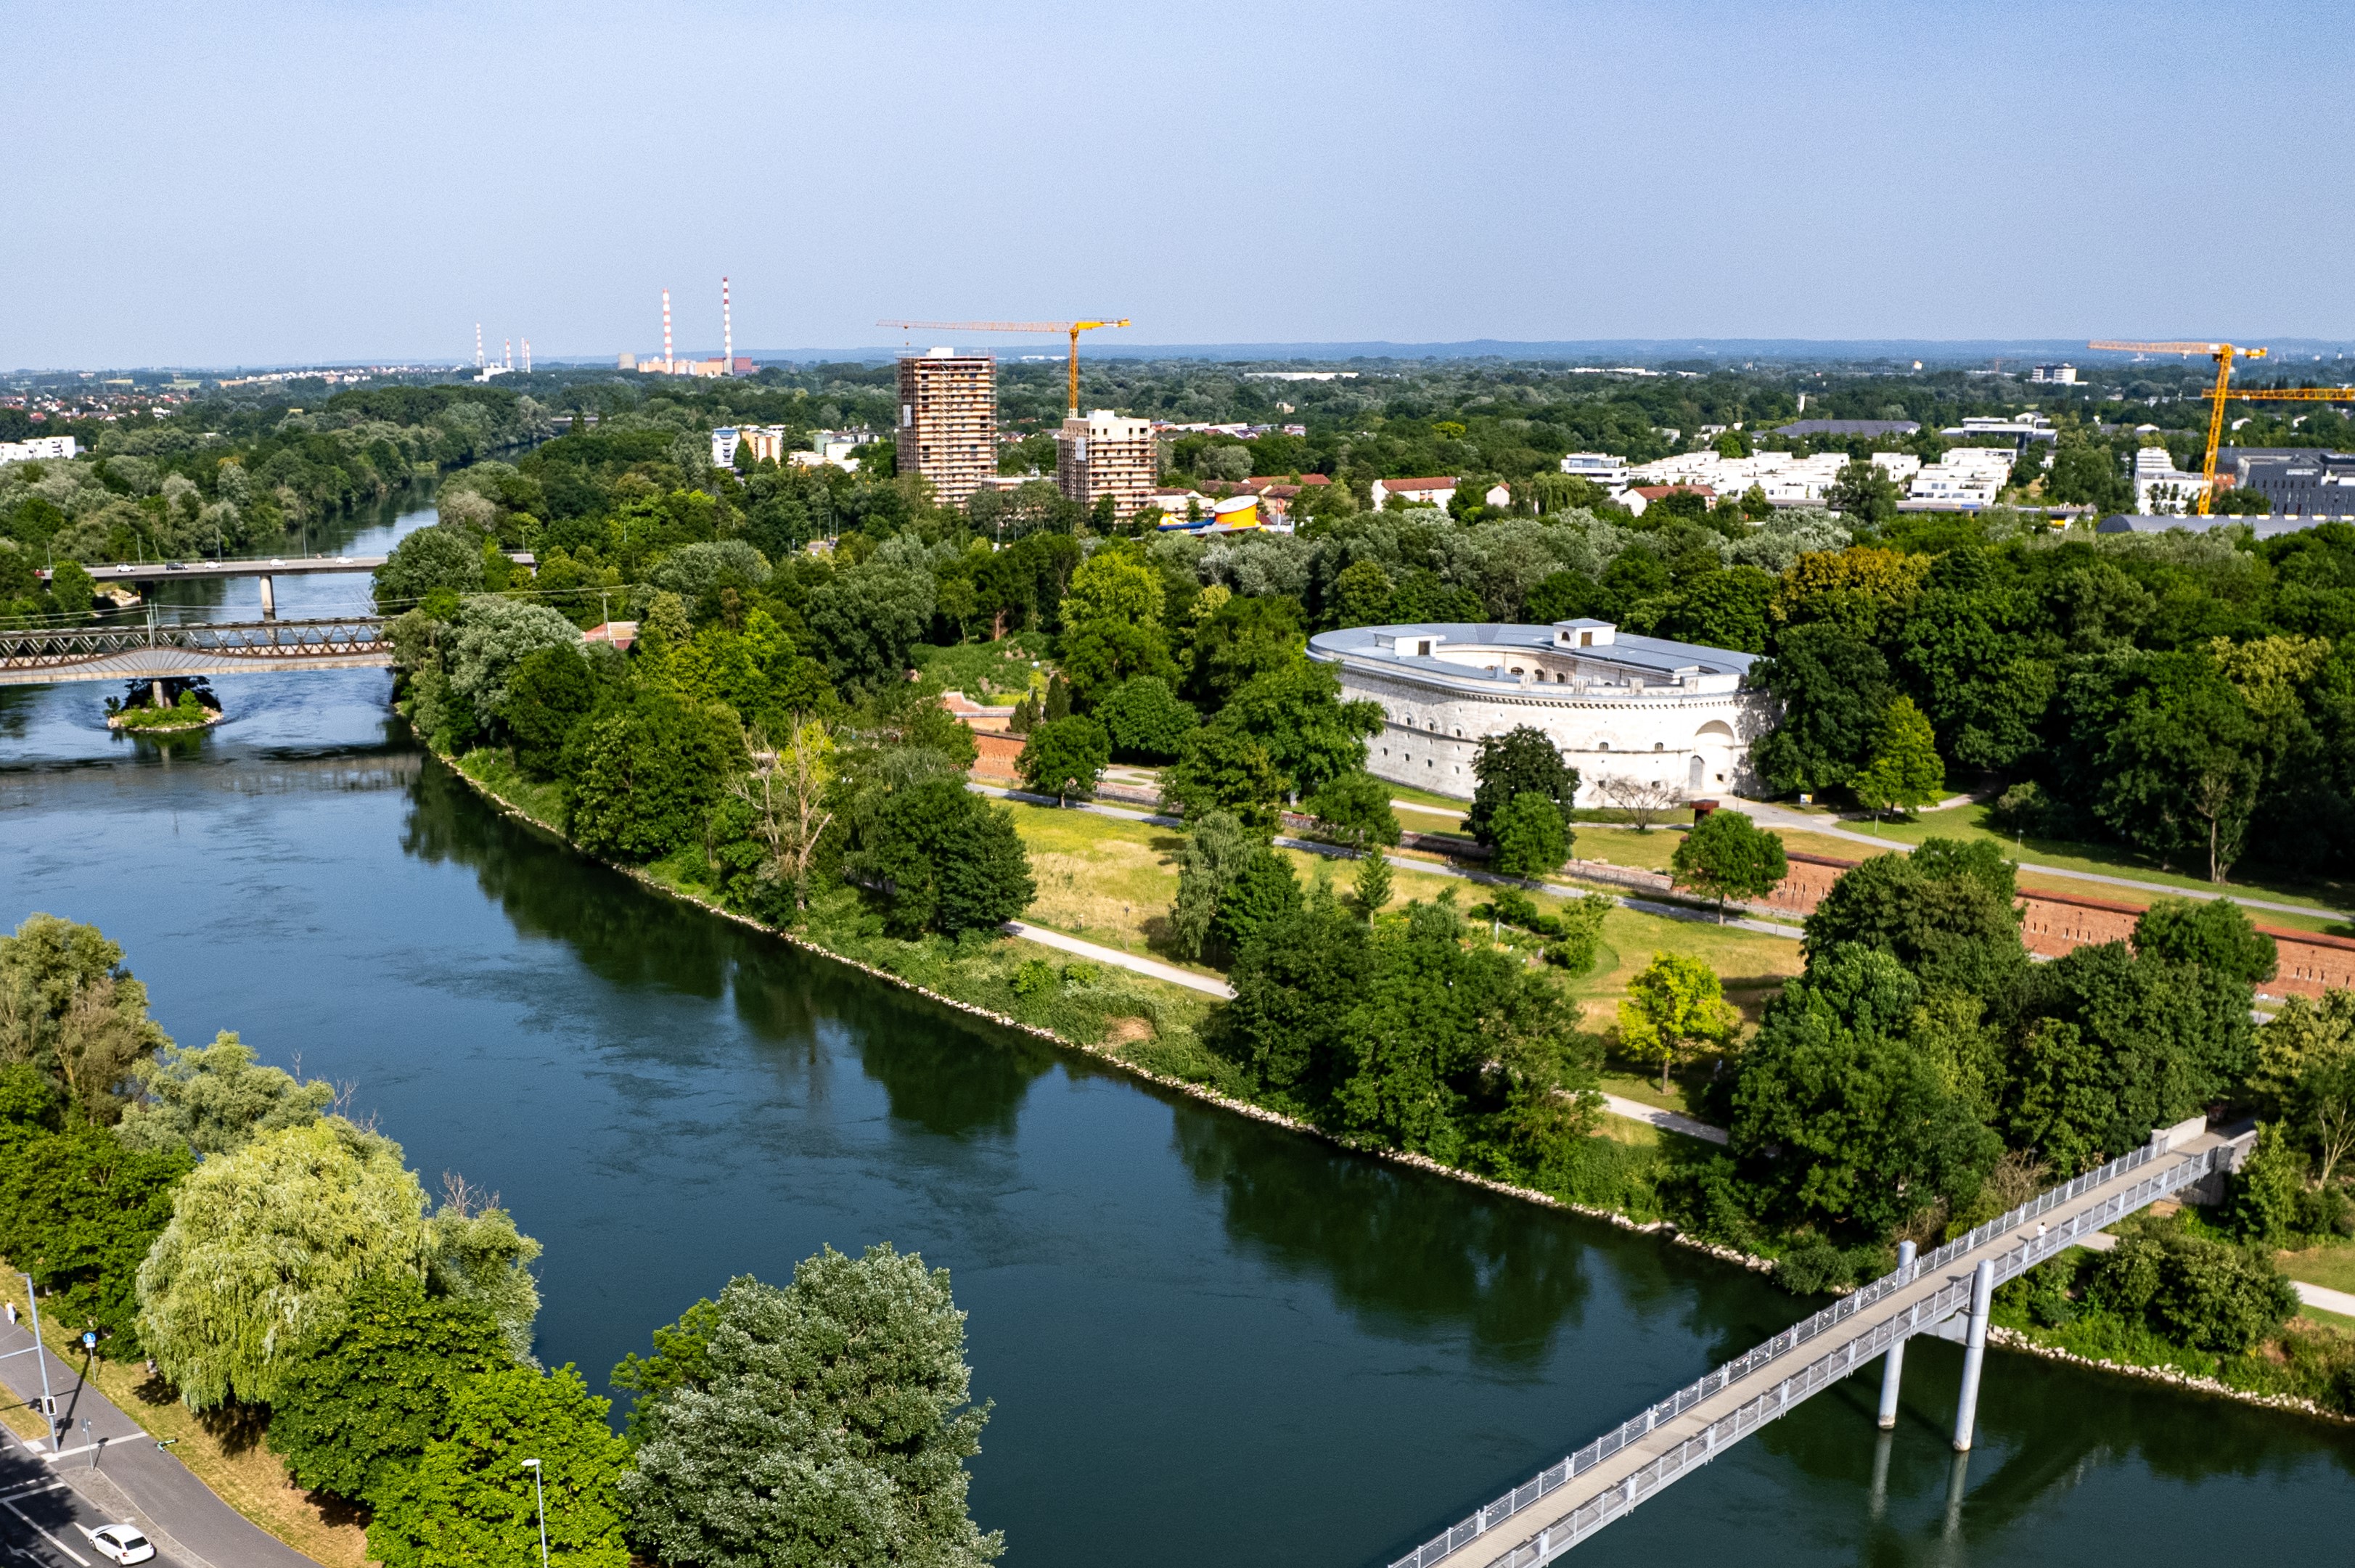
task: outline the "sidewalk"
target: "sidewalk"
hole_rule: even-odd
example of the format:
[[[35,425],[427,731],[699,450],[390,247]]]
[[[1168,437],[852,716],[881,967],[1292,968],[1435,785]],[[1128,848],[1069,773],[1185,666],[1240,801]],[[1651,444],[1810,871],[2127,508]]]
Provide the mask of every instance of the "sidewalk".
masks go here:
[[[316,1568],[315,1561],[293,1551],[232,1509],[126,1414],[81,1380],[78,1371],[45,1349],[37,1356],[16,1356],[0,1361],[0,1382],[28,1404],[40,1397],[41,1375],[35,1360],[44,1362],[59,1416],[73,1422],[61,1456],[8,1433],[11,1451],[34,1455],[101,1513],[141,1526],[168,1556],[193,1568]],[[33,1337],[26,1326],[0,1324],[0,1353],[30,1348]]]
[[[1017,920],[1005,923],[1001,929],[1018,937],[1080,956],[1227,999],[1235,996],[1231,987],[1217,978],[1090,942]]]
[[[1730,1135],[1726,1130],[1670,1111],[1605,1093],[1603,1097],[1607,1109],[1614,1115],[1647,1124],[1662,1129],[1722,1146],[1730,1143]]]
[[[2229,889],[2212,892],[2108,874],[2041,865],[2022,860],[2018,863],[2020,871],[2134,890],[2157,896],[2200,899],[2227,898],[2244,908],[2314,917],[2355,921],[2355,913],[2318,905],[2302,905],[2254,898]],[[1861,833],[1838,826],[1838,819],[1819,818],[1760,801],[1735,796],[1740,808],[1760,824],[1841,839],[1886,852],[1911,853],[1915,845]]]

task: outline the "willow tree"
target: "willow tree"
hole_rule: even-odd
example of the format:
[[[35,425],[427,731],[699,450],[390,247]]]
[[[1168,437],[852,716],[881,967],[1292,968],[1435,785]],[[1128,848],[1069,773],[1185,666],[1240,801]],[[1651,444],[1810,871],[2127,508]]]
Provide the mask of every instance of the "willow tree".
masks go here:
[[[422,1277],[431,1250],[425,1196],[395,1145],[336,1117],[259,1136],[237,1151],[208,1159],[186,1179],[176,1196],[172,1218],[138,1272],[139,1332],[161,1369],[192,1408],[270,1402],[289,1351],[299,1339],[333,1317],[359,1281],[373,1273]]]

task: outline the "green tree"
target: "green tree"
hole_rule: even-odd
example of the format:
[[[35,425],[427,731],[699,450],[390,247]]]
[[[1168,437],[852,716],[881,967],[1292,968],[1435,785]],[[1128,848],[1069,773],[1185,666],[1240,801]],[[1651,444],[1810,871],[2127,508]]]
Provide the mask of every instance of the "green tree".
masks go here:
[[[1123,543],[1100,548],[1073,572],[1060,608],[1064,625],[1072,629],[1103,620],[1125,624],[1158,625],[1162,619],[1166,592],[1161,575],[1135,544]]]
[[[453,620],[442,656],[452,692],[478,715],[496,715],[507,702],[510,678],[522,660],[545,649],[581,649],[581,633],[568,619],[547,606],[485,595],[466,598]]]
[[[730,710],[717,705],[694,706],[661,691],[642,692],[630,706],[587,722],[576,735],[577,761],[568,769],[576,780],[569,795],[569,825],[572,837],[590,851],[644,860],[660,858],[696,839],[732,776],[745,764],[741,730]]]
[[[1064,633],[1058,644],[1060,662],[1071,691],[1084,702],[1097,701],[1120,686],[1141,679],[1173,680],[1178,674],[1164,631],[1156,624],[1096,619]]]
[[[1336,576],[1327,596],[1327,620],[1333,628],[1383,624],[1390,621],[1394,588],[1391,578],[1378,560],[1363,558],[1343,568]]]
[[[679,1388],[708,1386],[711,1374],[710,1342],[720,1323],[719,1307],[709,1298],[699,1298],[674,1323],[653,1330],[654,1354],[643,1358],[635,1352],[627,1353],[610,1376],[610,1386],[634,1395],[624,1430],[633,1447],[644,1444],[659,1397]]]
[[[497,1328],[486,1316],[461,1303],[429,1295],[415,1276],[399,1274],[361,1280],[337,1314],[299,1342],[287,1357],[270,1411],[268,1441],[298,1485],[377,1506],[390,1499],[390,1484],[417,1463],[430,1444],[448,1436],[452,1404],[467,1380],[513,1365]]]
[[[1208,710],[1222,707],[1230,697],[1257,676],[1283,668],[1300,657],[1305,640],[1298,602],[1276,594],[1230,597],[1200,625],[1195,636],[1188,690]]]
[[[255,1136],[315,1121],[334,1101],[333,1086],[320,1081],[300,1082],[278,1068],[260,1065],[235,1032],[222,1031],[209,1046],[186,1048],[167,1042],[155,1058],[140,1061],[133,1069],[145,1097],[128,1104],[115,1131],[127,1147],[156,1150],[189,1150],[199,1156],[225,1154],[242,1147]]]
[[[1233,814],[1217,808],[1188,815],[1186,842],[1179,855],[1178,889],[1170,917],[1175,942],[1184,956],[1199,959],[1207,948],[1220,905],[1254,851],[1264,846],[1264,838],[1248,830]]]
[[[2095,1269],[2086,1287],[2088,1303],[2133,1323],[2141,1323],[2173,1342],[2223,1355],[2240,1354],[2276,1332],[2299,1307],[2295,1288],[2270,1258],[2254,1249],[2236,1247],[2176,1230],[2158,1230],[2147,1224],[2129,1230]]]
[[[934,612],[935,581],[929,572],[872,561],[841,571],[812,592],[805,614],[811,632],[817,637],[830,679],[844,688],[869,688],[900,678],[908,667],[909,652],[922,637]]]
[[[2305,1154],[2291,1145],[2279,1123],[2261,1123],[2252,1148],[2231,1181],[2230,1221],[2244,1240],[2275,1248],[2289,1244],[2295,1233],[2299,1197],[2307,1188],[2308,1162]]]
[[[587,660],[576,647],[547,646],[530,654],[518,662],[507,680],[506,699],[496,716],[513,743],[517,765],[530,777],[548,780],[559,773],[567,741],[595,707],[599,689]]]
[[[1336,667],[1300,659],[1255,677],[1233,694],[1209,727],[1243,736],[1260,744],[1284,778],[1285,791],[1296,797],[1313,793],[1332,779],[1364,767],[1367,739],[1380,731],[1382,722],[1380,705],[1370,701],[1341,702]]]
[[[1465,827],[1480,843],[1496,848],[1495,818],[1518,795],[1534,792],[1553,803],[1561,816],[1566,836],[1580,780],[1577,773],[1566,765],[1553,741],[1540,730],[1522,725],[1502,734],[1482,738],[1476,752],[1474,770],[1477,782],[1472,805],[1465,816]]]
[[[2198,965],[2234,982],[2253,986],[2274,977],[2278,965],[2275,941],[2257,931],[2237,903],[2226,899],[2197,900],[2169,897],[2156,900],[2136,922],[2132,941],[2137,952],[2150,952],[2176,964]]]
[[[145,1349],[138,1329],[136,1284],[142,1261],[171,1218],[174,1194],[194,1162],[186,1149],[129,1149],[106,1128],[78,1125],[11,1138],[10,1158],[0,1166],[0,1251],[49,1296],[43,1309],[51,1321],[72,1330],[96,1330],[101,1353],[113,1360],[133,1359]],[[40,1083],[20,1063],[5,1071],[22,1076],[16,1086],[20,1093]],[[42,1120],[55,1121],[45,1083],[41,1088]]]
[[[1391,785],[1360,770],[1353,770],[1329,778],[1303,802],[1304,808],[1317,820],[1327,836],[1362,849],[1371,845],[1394,846],[1400,842],[1402,831],[1390,800]]]
[[[1535,791],[1527,791],[1516,795],[1490,818],[1489,828],[1496,853],[1492,864],[1500,874],[1537,881],[1557,870],[1569,857],[1572,837],[1563,814],[1553,799]]]
[[[1205,1040],[1248,1077],[1255,1097],[1304,1115],[1322,1116],[1353,1066],[1346,1045],[1348,1016],[1363,997],[1374,962],[1366,925],[1343,916],[1329,900],[1313,897],[1294,903],[1259,942],[1241,953],[1230,974],[1236,997],[1205,1023]]]
[[[954,778],[932,778],[890,796],[865,834],[860,848],[844,860],[846,871],[874,890],[885,906],[887,929],[905,938],[931,930],[948,935],[994,928],[1018,915],[1036,895],[1036,884],[1009,809],[976,798]]]
[[[1106,728],[1114,754],[1134,760],[1167,761],[1176,758],[1187,736],[1200,723],[1198,711],[1177,697],[1169,680],[1149,674],[1130,678],[1104,693],[1098,700],[1093,714]]]
[[[1700,890],[1719,901],[1721,923],[1728,900],[1759,900],[1769,896],[1788,873],[1787,857],[1780,836],[1761,828],[1745,813],[1720,808],[1697,822],[1672,853],[1671,865],[1677,884]]]
[[[496,1205],[496,1196],[483,1203],[460,1178],[444,1177],[452,1190],[430,1222],[427,1282],[434,1292],[487,1317],[499,1330],[507,1356],[519,1364],[538,1366],[531,1353],[540,1296],[529,1269],[543,1251],[538,1241],[520,1233],[510,1213]]]
[[[1092,796],[1110,760],[1110,743],[1103,726],[1090,715],[1072,715],[1044,722],[1030,732],[1018,761],[1018,768],[1028,787],[1035,793],[1054,795],[1061,805],[1072,795]]]
[[[1859,459],[1843,466],[1826,493],[1825,503],[1830,510],[1852,516],[1860,521],[1877,525],[1895,518],[1902,490],[1879,465]]]
[[[39,1072],[61,1092],[76,1115],[91,1121],[112,1122],[120,1113],[134,1066],[169,1040],[147,1015],[145,988],[123,965],[123,952],[96,928],[35,912],[0,942],[0,1062],[24,1062]]]
[[[1659,1059],[1662,1093],[1667,1092],[1671,1067],[1699,1044],[1712,1044],[1722,1050],[1731,1044],[1740,1026],[1740,1014],[1724,1000],[1720,978],[1705,962],[1688,956],[1662,952],[1629,982],[1629,996],[1619,1004],[1618,1019],[1622,1049],[1637,1060]]]
[[[972,1404],[962,1313],[954,1306],[947,1274],[881,1244],[854,1260],[828,1248],[797,1266],[792,1285],[781,1289],[741,1275],[722,1292],[697,1377],[653,1395],[634,1463],[620,1483],[636,1543],[659,1560],[717,1568],[754,1568],[776,1563],[905,1563],[976,1568],[1002,1554],[1002,1537],[979,1531],[968,1516],[966,1460],[977,1453],[989,1406]]]
[[[1387,858],[1380,846],[1367,848],[1353,879],[1350,901],[1359,918],[1369,923],[1387,906],[1392,894],[1393,878]]]
[[[1919,1019],[1922,988],[1891,955],[1849,944],[1811,961],[1807,975],[1785,985],[1742,1055],[1730,1129],[1732,1153],[1771,1216],[1786,1223],[1810,1224],[1877,1241],[1942,1202],[1951,1213],[1966,1208],[1998,1157],[2001,1144],[1951,1092],[1937,1064],[1910,1036]]]
[[[1935,749],[1934,735],[1929,721],[1910,698],[1900,697],[1884,710],[1870,763],[1850,783],[1859,800],[1877,813],[1892,808],[1911,808],[1934,804],[1942,797],[1945,786],[1945,765]]]
[[[536,1459],[544,1493],[549,1563],[572,1568],[627,1568],[630,1559],[619,1488],[629,1456],[627,1445],[605,1424],[611,1402],[591,1395],[576,1371],[568,1366],[545,1375],[525,1368],[486,1372],[460,1382],[448,1408],[448,1435],[429,1444],[414,1466],[393,1474],[368,1527],[368,1551],[389,1568],[535,1568],[539,1562],[539,1499],[527,1458]]]
[[[2211,881],[2222,881],[2244,845],[2263,777],[2255,728],[2241,695],[2204,650],[2153,654],[2115,654],[2083,664],[2063,682],[2061,719],[2067,740],[2057,758],[2063,791],[2118,837],[2169,863],[2180,856],[2205,862]]]
[[[1894,694],[1886,660],[1873,645],[1845,626],[1828,620],[1788,626],[1775,637],[1773,656],[1753,667],[1752,679],[1780,702],[1783,713],[1775,728],[1753,744],[1753,761],[1770,788],[1777,793],[1824,792],[1846,784],[1869,763],[1879,721]]]
[[[1256,847],[1220,897],[1209,930],[1220,951],[1231,959],[1245,953],[1255,939],[1279,927],[1303,906],[1302,889],[1290,861],[1268,847]]]
[[[208,1159],[179,1186],[169,1222],[138,1270],[139,1333],[159,1367],[193,1409],[229,1403],[265,1403],[274,1398],[287,1352],[305,1334],[334,1317],[358,1281],[375,1273],[421,1273],[429,1252],[423,1195],[394,1145],[335,1117],[259,1136],[233,1153]]]
[[[1163,809],[1192,818],[1214,811],[1224,812],[1259,831],[1273,831],[1286,782],[1263,744],[1232,727],[1211,724],[1191,732],[1182,744],[1178,761],[1160,774]]]
[[[91,613],[96,600],[95,583],[91,574],[81,564],[69,560],[57,562],[52,568],[48,587],[50,596],[59,613],[73,617],[86,616]]]
[[[439,523],[414,531],[400,539],[372,578],[373,599],[379,612],[394,613],[421,603],[438,590],[464,594],[480,592],[484,588],[483,536],[468,526]]]
[[[1925,862],[1916,857],[1875,856],[1839,876],[1805,922],[1805,949],[1810,963],[1845,944],[1859,944],[1889,953],[1926,988],[1988,998],[2008,997],[2030,967],[2016,908],[1978,876],[1946,870],[1934,858]]]
[[[2334,988],[2317,999],[2294,995],[2285,997],[2273,1018],[2258,1029],[2258,1058],[2248,1085],[2262,1104],[2292,1129],[2318,1159],[2318,1180],[2328,1188],[2341,1163],[2355,1152],[2355,991]]]

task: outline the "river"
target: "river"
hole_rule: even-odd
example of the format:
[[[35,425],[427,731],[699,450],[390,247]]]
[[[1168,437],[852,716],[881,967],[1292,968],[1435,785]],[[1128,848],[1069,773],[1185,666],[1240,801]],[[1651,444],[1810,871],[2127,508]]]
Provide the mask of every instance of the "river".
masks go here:
[[[1158,1091],[1029,1039],[1010,1036],[645,891],[486,809],[389,721],[383,671],[223,679],[229,721],[205,736],[159,743],[108,734],[98,684],[0,691],[0,916],[44,910],[98,924],[124,945],[166,1029],[185,1041],[234,1028],[269,1061],[350,1085],[349,1109],[401,1142],[431,1189],[450,1170],[495,1191],[543,1243],[540,1356],[604,1372],[687,1304],[745,1272],[781,1282],[815,1250],[889,1241],[952,1271],[979,1396],[995,1402],[971,1500],[1018,1564],[1374,1566],[1806,1309],[1755,1277],[1652,1240],[1363,1159]],[[2314,1564],[2344,1562],[2355,1502],[2355,1432],[1995,1351],[1987,1365],[1978,1447],[1958,1480],[1947,1443],[1960,1352],[1925,1339],[1910,1355],[1903,1421],[1888,1441],[1872,1427],[1878,1366],[1775,1424],[1575,1552],[1578,1563],[2088,1563],[2244,1558],[2254,1547]],[[281,579],[282,614],[337,613],[365,604],[365,578]],[[425,517],[388,508],[329,547],[368,551]],[[249,582],[173,589],[186,610],[253,608]]]

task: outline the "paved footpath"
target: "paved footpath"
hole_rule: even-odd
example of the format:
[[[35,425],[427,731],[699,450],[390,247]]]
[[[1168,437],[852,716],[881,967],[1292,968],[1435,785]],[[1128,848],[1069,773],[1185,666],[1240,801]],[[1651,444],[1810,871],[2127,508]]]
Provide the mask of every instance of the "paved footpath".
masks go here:
[[[60,1417],[72,1421],[60,1455],[9,1433],[3,1435],[11,1472],[24,1467],[15,1460],[36,1461],[107,1520],[137,1524],[156,1542],[164,1558],[182,1568],[317,1568],[314,1560],[289,1548],[227,1505],[134,1422],[54,1354],[41,1351]],[[28,1404],[39,1397],[42,1379],[31,1355],[0,1360],[0,1382]],[[33,1340],[26,1326],[0,1324],[0,1353],[27,1349]],[[86,1541],[44,1520],[59,1542],[95,1563]]]

